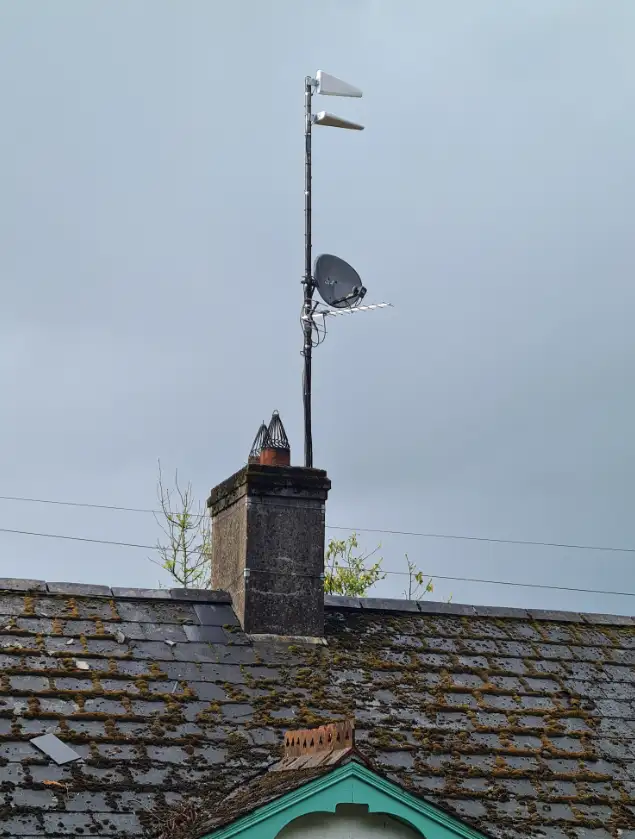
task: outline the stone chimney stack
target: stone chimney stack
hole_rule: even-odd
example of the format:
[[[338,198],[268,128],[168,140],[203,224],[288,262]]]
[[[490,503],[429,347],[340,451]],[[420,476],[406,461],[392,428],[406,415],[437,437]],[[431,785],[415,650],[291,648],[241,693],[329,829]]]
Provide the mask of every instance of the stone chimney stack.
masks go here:
[[[323,587],[325,532],[325,504],[331,484],[324,470],[290,466],[290,446],[279,415],[275,411],[264,439],[255,441],[247,466],[214,488],[208,501],[212,525],[212,588],[229,592],[241,625],[247,633],[302,637],[322,637],[324,633],[324,596]],[[254,450],[258,442],[262,449],[258,453]]]

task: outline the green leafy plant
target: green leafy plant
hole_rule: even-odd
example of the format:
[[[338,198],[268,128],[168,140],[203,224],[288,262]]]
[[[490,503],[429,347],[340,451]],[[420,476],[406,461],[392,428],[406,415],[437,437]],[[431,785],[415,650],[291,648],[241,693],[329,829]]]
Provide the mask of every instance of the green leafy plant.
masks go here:
[[[368,560],[378,552],[380,545],[369,554],[357,553],[359,546],[356,533],[352,533],[346,540],[331,539],[328,544],[325,556],[325,568],[324,591],[329,594],[364,597],[373,586],[379,581],[385,579],[386,575],[382,570],[382,559],[380,558],[371,565],[367,565]]]
[[[160,559],[153,561],[166,571],[180,587],[205,589],[211,587],[211,537],[207,518],[201,506],[195,503],[191,483],[183,489],[179,483],[178,473],[175,473],[174,488],[170,489],[165,486],[159,461],[159,474],[157,486],[157,495],[161,511],[154,516],[165,537],[157,541],[157,549]]]
[[[407,554],[405,556],[408,569],[408,587],[403,593],[404,598],[409,600],[420,599],[425,595],[434,591],[434,587],[432,577],[426,581],[425,576],[409,558]]]

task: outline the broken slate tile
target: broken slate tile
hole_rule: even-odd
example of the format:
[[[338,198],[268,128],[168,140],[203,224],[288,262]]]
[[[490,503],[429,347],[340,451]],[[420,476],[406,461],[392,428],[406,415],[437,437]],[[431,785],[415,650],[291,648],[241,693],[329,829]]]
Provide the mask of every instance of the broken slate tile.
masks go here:
[[[47,734],[31,739],[31,743],[54,760],[59,766],[80,759],[80,755],[64,743],[55,734]]]

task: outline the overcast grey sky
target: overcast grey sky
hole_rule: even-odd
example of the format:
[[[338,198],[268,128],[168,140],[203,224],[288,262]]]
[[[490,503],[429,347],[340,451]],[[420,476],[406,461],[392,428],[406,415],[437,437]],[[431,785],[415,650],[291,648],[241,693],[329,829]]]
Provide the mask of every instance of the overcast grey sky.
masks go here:
[[[155,503],[156,461],[191,480],[199,497],[242,465],[260,421],[279,408],[297,461],[302,459],[299,314],[303,263],[303,79],[319,67],[363,87],[364,100],[326,100],[325,106],[368,126],[362,134],[319,129],[314,137],[314,246],[351,260],[369,288],[368,300],[392,300],[395,309],[336,320],[314,360],[314,460],[334,481],[327,516],[330,525],[635,547],[634,243],[635,193],[635,3],[588,0],[274,0],[268,3],[173,0],[0,1],[0,65],[2,116],[0,139],[0,374],[2,385],[0,494],[145,507]],[[387,569],[405,570],[404,552],[428,573],[635,591],[635,556],[366,534],[365,547],[381,542]],[[160,576],[146,551],[0,533],[0,575],[155,587]],[[1,527],[145,543],[158,535],[151,515],[0,501]],[[437,581],[437,594],[466,602],[575,608],[633,613],[633,599]],[[405,581],[392,575],[378,592],[399,596]]]

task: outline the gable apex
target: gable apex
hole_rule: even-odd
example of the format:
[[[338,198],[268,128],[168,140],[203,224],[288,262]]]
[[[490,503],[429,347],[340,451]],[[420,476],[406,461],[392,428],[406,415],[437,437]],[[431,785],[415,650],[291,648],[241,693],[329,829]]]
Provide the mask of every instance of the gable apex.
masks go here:
[[[366,805],[369,814],[380,814],[393,817],[421,833],[427,839],[488,839],[487,834],[482,833],[436,806],[415,795],[367,766],[352,753],[345,764],[327,770],[316,776],[302,771],[296,773],[298,785],[275,799],[238,816],[235,820],[219,824],[194,839],[275,839],[282,830],[297,819],[315,813],[335,813],[339,804]],[[255,782],[264,780],[271,773],[266,773]]]

